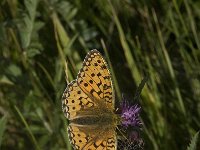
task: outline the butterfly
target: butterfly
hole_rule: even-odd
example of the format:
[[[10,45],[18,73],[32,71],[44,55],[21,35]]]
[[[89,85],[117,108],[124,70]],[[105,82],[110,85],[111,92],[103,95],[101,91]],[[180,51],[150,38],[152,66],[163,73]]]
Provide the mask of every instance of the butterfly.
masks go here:
[[[99,51],[95,50],[91,50],[86,56],[83,62],[83,66],[80,70],[76,79],[69,83],[63,94],[62,99],[62,109],[66,117],[69,121],[68,130],[68,134],[70,142],[75,150],[117,150],[117,142],[116,129],[120,119],[114,111],[115,107],[115,98],[113,86],[110,72],[107,64],[105,60],[102,56]]]

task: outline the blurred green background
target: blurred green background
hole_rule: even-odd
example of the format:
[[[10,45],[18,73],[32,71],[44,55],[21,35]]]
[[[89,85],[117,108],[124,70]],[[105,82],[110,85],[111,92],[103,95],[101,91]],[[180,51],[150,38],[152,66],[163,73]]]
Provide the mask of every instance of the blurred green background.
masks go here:
[[[191,139],[200,128],[200,0],[157,0],[150,1],[142,0],[40,0],[0,0],[0,7],[0,123],[0,143],[1,149],[49,149],[53,150],[62,149],[70,149],[66,133],[67,123],[61,109],[61,97],[66,85],[65,71],[70,81],[75,79],[78,71],[87,52],[92,49],[97,49],[104,55],[110,66],[116,92],[116,100],[120,102],[122,93],[127,93],[133,96],[137,86],[145,75],[149,73],[149,79],[141,95],[142,112],[141,117],[144,124],[142,136],[145,142],[145,149],[152,150],[187,149]]]

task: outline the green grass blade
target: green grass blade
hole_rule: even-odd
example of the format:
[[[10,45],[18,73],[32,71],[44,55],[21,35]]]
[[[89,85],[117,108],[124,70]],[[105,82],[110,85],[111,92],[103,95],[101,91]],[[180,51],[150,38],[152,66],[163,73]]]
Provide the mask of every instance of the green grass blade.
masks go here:
[[[33,31],[36,14],[36,11],[38,3],[38,0],[26,0],[24,4],[25,4],[25,6],[27,13],[25,14],[21,23],[19,26],[21,39],[22,48],[28,48],[29,44],[30,45],[32,33]]]
[[[137,85],[140,83],[141,79],[140,74],[135,61],[133,57],[132,56],[130,48],[126,40],[124,32],[122,28],[119,20],[113,7],[111,3],[110,4],[110,5],[114,19],[116,25],[118,30],[119,34],[120,41],[124,51],[125,56],[127,61],[132,74],[132,76],[134,79]]]
[[[118,82],[116,78],[116,76],[113,68],[108,54],[108,51],[103,40],[101,40],[102,45],[106,56],[106,59],[109,61],[107,61],[111,71],[113,82],[114,80],[114,85],[118,99],[121,99],[121,93]]]
[[[0,148],[2,143],[4,133],[6,129],[7,120],[6,116],[3,116],[0,120]]]
[[[163,53],[168,69],[171,76],[172,81],[173,80],[175,88],[176,95],[178,99],[180,107],[181,110],[184,115],[186,115],[185,107],[183,101],[180,91],[180,90],[177,83],[176,78],[173,67],[172,66],[172,62],[170,58],[164,43],[162,32],[161,33],[160,27],[158,23],[158,19],[156,15],[155,10],[152,10],[154,20],[156,25],[157,31],[161,46]]]
[[[67,82],[69,82],[70,78],[72,81],[73,77],[71,71],[69,70],[67,66],[68,62],[66,62],[65,56],[64,49],[67,48],[70,41],[69,37],[65,31],[63,27],[58,18],[56,13],[53,13],[52,16],[52,18],[54,26],[54,30],[55,34],[56,42],[58,49],[58,50],[63,68],[65,69],[66,76],[67,78]],[[66,53],[68,53],[67,51]],[[69,80],[68,78],[69,76]]]
[[[200,49],[200,44],[199,37],[198,36],[196,27],[194,19],[192,13],[190,6],[189,8],[188,0],[184,0],[184,2],[188,15],[189,21],[193,34],[195,41],[197,45],[198,49]]]
[[[197,132],[193,137],[191,140],[190,144],[187,148],[187,150],[196,150],[199,136],[199,132]]]
[[[14,107],[21,119],[26,128],[26,131],[27,129],[29,136],[30,134],[31,140],[32,140],[34,145],[36,146],[34,147],[38,150],[41,150],[38,143],[37,142],[37,141],[32,132],[31,129],[30,129],[28,124],[20,111],[17,106],[14,106]]]

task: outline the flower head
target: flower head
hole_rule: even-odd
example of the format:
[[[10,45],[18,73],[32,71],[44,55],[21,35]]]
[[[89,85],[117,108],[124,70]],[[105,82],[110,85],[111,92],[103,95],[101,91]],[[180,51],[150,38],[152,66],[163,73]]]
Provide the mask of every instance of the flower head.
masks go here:
[[[141,137],[140,138],[140,133],[142,125],[142,123],[139,117],[139,114],[141,110],[141,108],[139,105],[139,104],[130,105],[127,100],[123,98],[123,101],[121,105],[121,120],[122,120],[121,124],[122,124],[121,128],[125,136],[125,139],[123,136],[119,142],[120,144],[118,145],[121,145],[121,149],[139,150],[143,149],[144,143]]]
[[[141,110],[141,107],[137,104],[131,106],[125,99],[122,104],[122,111],[121,115],[122,121],[122,125],[125,127],[138,127],[140,128],[142,124],[139,118],[139,114]]]

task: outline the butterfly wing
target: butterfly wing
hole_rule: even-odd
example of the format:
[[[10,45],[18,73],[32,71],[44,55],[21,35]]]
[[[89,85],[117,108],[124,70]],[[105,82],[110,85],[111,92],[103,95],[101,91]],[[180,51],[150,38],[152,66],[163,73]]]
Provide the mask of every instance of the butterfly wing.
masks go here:
[[[115,131],[106,129],[104,131],[100,130],[95,130],[95,128],[91,129],[91,127],[80,127],[72,125],[69,125],[68,128],[69,139],[70,139],[72,145],[75,150],[115,150],[117,149],[116,145],[116,138]]]
[[[77,80],[75,80],[68,84],[68,85],[63,94],[62,101],[62,108],[65,115],[69,120],[72,120],[78,117],[78,114],[82,114],[80,113],[83,112],[83,110],[87,110],[89,108],[94,106],[94,102],[81,90],[76,81]]]
[[[98,106],[101,105],[101,107],[106,106],[107,109],[112,110],[114,109],[114,95],[111,77],[107,64],[101,54],[96,50],[91,50],[87,55],[83,63],[83,66],[80,70],[78,74],[77,80],[75,80],[68,84],[67,88],[66,89],[63,94],[62,101],[62,108],[64,113],[66,117],[70,120],[77,117],[77,115],[83,113],[84,110],[87,110],[89,112],[90,109]]]
[[[80,87],[91,99],[96,100],[96,103],[98,103],[98,100],[103,101],[108,108],[110,108],[114,109],[114,95],[112,82],[110,73],[106,62],[100,53],[96,50],[91,50],[87,55],[83,63],[83,67],[82,68],[79,72],[77,79],[77,82]]]

